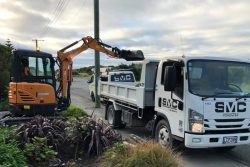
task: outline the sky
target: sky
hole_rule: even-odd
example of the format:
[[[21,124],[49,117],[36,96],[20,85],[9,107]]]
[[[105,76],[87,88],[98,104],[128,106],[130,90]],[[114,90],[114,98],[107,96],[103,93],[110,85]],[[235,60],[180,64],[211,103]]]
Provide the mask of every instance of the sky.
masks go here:
[[[100,38],[103,42],[121,49],[142,50],[146,58],[155,58],[159,59],[173,55],[190,55],[250,57],[250,0],[100,0]],[[4,44],[7,39],[10,39],[15,48],[35,49],[35,42],[31,39],[36,39],[45,40],[39,42],[41,51],[49,52],[55,56],[57,51],[69,44],[86,36],[94,36],[94,23],[93,0],[0,0],[0,43]],[[74,68],[78,68],[91,65],[94,65],[94,51],[88,49],[74,59]],[[114,65],[127,62],[123,60],[117,60],[109,58],[105,55],[101,53],[101,65]]]

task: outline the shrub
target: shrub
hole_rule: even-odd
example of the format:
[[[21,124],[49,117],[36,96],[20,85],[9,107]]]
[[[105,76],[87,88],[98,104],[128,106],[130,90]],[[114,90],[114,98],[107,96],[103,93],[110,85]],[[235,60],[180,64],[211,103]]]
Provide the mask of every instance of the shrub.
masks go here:
[[[39,165],[44,166],[49,164],[49,162],[54,160],[56,155],[57,155],[57,151],[56,153],[52,148],[47,145],[47,139],[45,138],[34,137],[33,142],[34,143],[31,143],[25,144],[24,151],[25,156],[27,157],[30,163],[34,166],[35,166]]]
[[[0,166],[16,167],[20,167],[27,166],[27,164],[24,156],[22,151],[18,148],[18,145],[14,142],[12,142],[8,144],[0,143]]]
[[[74,142],[76,146],[76,153],[78,152],[78,148],[82,148],[86,152],[88,156],[93,155],[91,156],[99,155],[105,150],[110,147],[116,142],[121,141],[121,135],[114,130],[110,126],[106,124],[101,120],[100,119],[96,120],[95,118],[85,117],[85,118],[78,120],[77,121],[74,125],[73,130],[71,136],[72,142]]]
[[[14,128],[7,127],[9,128],[5,127],[1,127],[3,128],[0,128],[0,143],[6,143],[10,142],[12,137],[13,137],[15,132]]]
[[[9,109],[9,105],[7,100],[4,100],[2,103],[0,100],[0,111],[7,111]]]
[[[176,167],[180,166],[179,157],[180,156],[169,149],[163,148],[158,144],[150,142],[147,143],[139,144],[133,147],[134,146],[125,145],[121,144],[117,144],[112,148],[105,153],[103,161],[101,165],[101,166],[106,167],[113,167],[117,166],[128,167],[133,167],[137,166],[150,167],[152,166],[157,167],[161,167],[165,166],[172,167]]]
[[[30,121],[23,124],[18,127],[15,133],[15,138],[19,144],[20,148],[27,150],[25,155],[29,157],[29,161],[32,163],[36,163],[40,161],[40,159],[44,157],[44,155],[40,155],[43,157],[36,155],[33,160],[29,155],[28,152],[30,152],[37,147],[41,147],[45,149],[45,153],[55,150],[58,154],[58,157],[62,157],[67,156],[70,154],[74,153],[73,148],[72,149],[68,143],[69,139],[67,133],[67,128],[69,128],[68,124],[61,120],[53,119],[55,120],[50,120],[44,117],[40,116],[36,116]],[[39,140],[46,140],[46,142],[42,141]],[[40,145],[39,144],[40,141]]]
[[[33,143],[35,137],[46,138],[49,146],[54,146],[56,149],[59,145],[63,144],[66,138],[66,133],[65,129],[67,125],[62,121],[60,120],[53,120],[51,121],[44,117],[40,116],[36,116],[30,121],[23,124],[18,127],[15,133],[16,139],[23,147],[26,143]]]
[[[132,152],[131,148],[126,145],[125,145],[121,143],[116,143],[113,147],[105,152],[103,157],[104,157],[102,161],[102,165],[100,166],[107,167],[114,167],[118,166],[120,167],[125,164],[121,162],[127,160],[131,156]]]
[[[0,128],[0,166],[17,167],[27,166],[26,160],[24,156],[22,151],[19,148],[17,144],[14,140],[11,140],[11,137],[14,132],[15,131],[11,128]]]
[[[70,105],[70,107],[68,109],[61,112],[60,115],[64,117],[71,122],[77,120],[75,119],[83,117],[87,116],[86,112],[83,110],[74,106],[75,105]]]
[[[79,72],[74,70],[72,72],[73,77],[74,76],[79,75]]]
[[[119,134],[108,125],[101,120],[93,118],[87,117],[80,117],[74,121],[70,123],[62,130],[62,134],[50,135],[54,133],[53,128],[50,128],[51,132],[47,132],[46,130],[48,126],[44,122],[40,126],[36,126],[36,124],[30,122],[18,128],[17,133],[18,140],[23,144],[28,143],[33,143],[35,137],[39,136],[46,137],[48,141],[48,145],[55,143],[57,147],[54,147],[58,153],[58,158],[68,159],[82,157],[85,153],[89,156],[97,156],[101,154],[105,150],[110,147],[116,142],[121,140],[121,135]],[[34,120],[32,121],[39,122],[43,121]],[[55,137],[60,136],[59,139]],[[51,138],[50,136],[55,136]],[[62,140],[62,135],[64,140]],[[45,127],[42,126],[45,124]]]
[[[112,127],[104,123],[102,120],[88,117],[81,117],[77,118],[74,122],[68,123],[58,120],[53,120],[51,121],[41,116],[36,116],[34,119],[19,126],[15,132],[15,138],[19,144],[20,148],[24,149],[25,154],[28,158],[29,162],[36,165],[43,161],[46,161],[46,166],[49,162],[45,160],[54,159],[56,155],[64,160],[68,160],[74,158],[82,157],[83,154],[87,154],[89,156],[96,156],[100,155],[107,149],[113,146],[114,143],[121,141],[121,135],[111,128]]]

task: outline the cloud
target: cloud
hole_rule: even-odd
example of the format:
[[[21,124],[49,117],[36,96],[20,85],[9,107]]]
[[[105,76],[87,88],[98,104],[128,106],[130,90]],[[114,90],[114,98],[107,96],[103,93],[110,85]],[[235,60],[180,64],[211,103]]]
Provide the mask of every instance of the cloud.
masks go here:
[[[173,53],[199,55],[247,56],[250,52],[250,29],[249,31],[250,21],[249,13],[250,7],[250,1],[244,0],[202,0],[160,0],[156,1],[152,0],[121,1],[113,0],[100,1],[100,36],[103,42],[124,49],[142,49],[146,58],[162,58]],[[22,47],[28,49],[33,49],[35,44],[31,40],[35,38],[46,40],[40,43],[42,50],[49,52],[56,56],[56,51],[77,40],[88,35],[93,36],[94,30],[93,1],[87,0],[45,0],[41,1],[27,0],[23,1],[17,0],[13,0],[10,2],[6,0],[0,0],[0,43],[4,43],[7,38],[10,38],[16,47]],[[85,66],[94,62],[92,52],[84,52],[75,59],[75,64]],[[102,63],[109,64],[115,63],[112,59],[108,59],[104,55],[100,57]],[[88,57],[88,60],[78,63],[85,55]],[[114,61],[118,63],[119,59]]]

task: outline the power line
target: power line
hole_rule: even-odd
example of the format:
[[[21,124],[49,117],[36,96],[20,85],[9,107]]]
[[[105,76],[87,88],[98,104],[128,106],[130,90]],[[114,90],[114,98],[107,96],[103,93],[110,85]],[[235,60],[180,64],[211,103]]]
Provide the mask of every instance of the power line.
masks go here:
[[[49,20],[50,20],[48,24],[45,26],[43,26],[43,28],[40,34],[40,38],[41,37],[50,32],[52,28],[52,25],[56,23],[57,21],[58,23],[58,21],[61,16],[63,12],[68,7],[70,0],[60,0],[57,4],[57,5],[54,11],[53,12],[53,13]],[[85,5],[85,2],[86,4],[87,0],[82,0],[82,3],[78,6],[81,6],[77,9],[79,10],[73,10],[75,11],[71,16],[69,20],[72,20],[73,17],[78,17],[80,12]],[[55,17],[52,17],[53,16]]]
[[[52,25],[57,22],[63,12],[67,7],[70,1],[68,0],[60,0],[58,4],[56,10],[55,8],[54,17],[53,19],[50,19],[50,22],[47,26],[42,33],[42,35],[44,35],[49,32],[50,32]]]
[[[45,35],[51,28],[51,27],[55,21],[62,11],[62,9],[65,3],[65,0],[60,0],[59,4],[60,3],[58,6],[58,8],[54,14],[53,20],[52,18],[50,21],[50,22],[46,28],[43,32],[42,34]]]
[[[41,36],[45,31],[48,27],[52,20],[52,16],[56,16],[55,15],[58,11],[60,4],[61,6],[62,0],[59,0],[56,7],[53,12],[52,14],[49,18],[49,22],[45,25],[43,27],[40,32],[41,32],[40,35]]]
[[[67,5],[69,1],[70,0],[63,0],[61,5],[58,11],[55,15],[54,20],[53,19],[52,23],[57,21],[60,16],[64,10],[65,3],[67,7]]]
[[[43,37],[52,30],[52,25],[56,23],[60,18],[62,14],[66,9],[69,5],[70,0],[59,0],[57,4],[54,10],[53,9],[53,14],[51,14],[50,19],[49,17],[49,21],[46,26],[45,24],[41,32],[39,37]],[[70,16],[69,21],[73,20],[73,17],[78,17],[82,10],[85,5],[86,7],[87,0],[81,0],[81,3],[79,3],[78,8],[77,10],[73,10],[75,11],[70,13],[72,14],[68,15]],[[71,4],[70,8],[72,6]],[[79,2],[78,0],[76,1]],[[52,9],[51,12],[52,13]],[[41,45],[43,45],[42,43]]]
[[[71,16],[69,20],[72,20],[73,17],[77,17],[76,18],[78,17],[80,12],[83,8],[87,1],[88,0],[82,0],[82,3],[78,5],[81,6],[76,10],[75,11],[72,15],[71,13]]]

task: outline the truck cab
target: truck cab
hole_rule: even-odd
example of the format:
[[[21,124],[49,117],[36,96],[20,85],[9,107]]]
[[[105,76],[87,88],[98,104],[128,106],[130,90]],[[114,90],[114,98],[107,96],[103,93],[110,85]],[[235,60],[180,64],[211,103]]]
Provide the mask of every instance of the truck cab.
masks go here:
[[[155,103],[155,110],[158,117],[156,129],[157,140],[164,144],[167,144],[167,137],[170,133],[173,138],[183,140],[186,146],[192,148],[221,147],[227,147],[250,143],[250,110],[247,110],[250,106],[250,63],[246,60],[221,57],[181,57],[176,59],[161,61],[159,64],[156,82]],[[165,120],[165,124],[159,124],[160,119]]]

